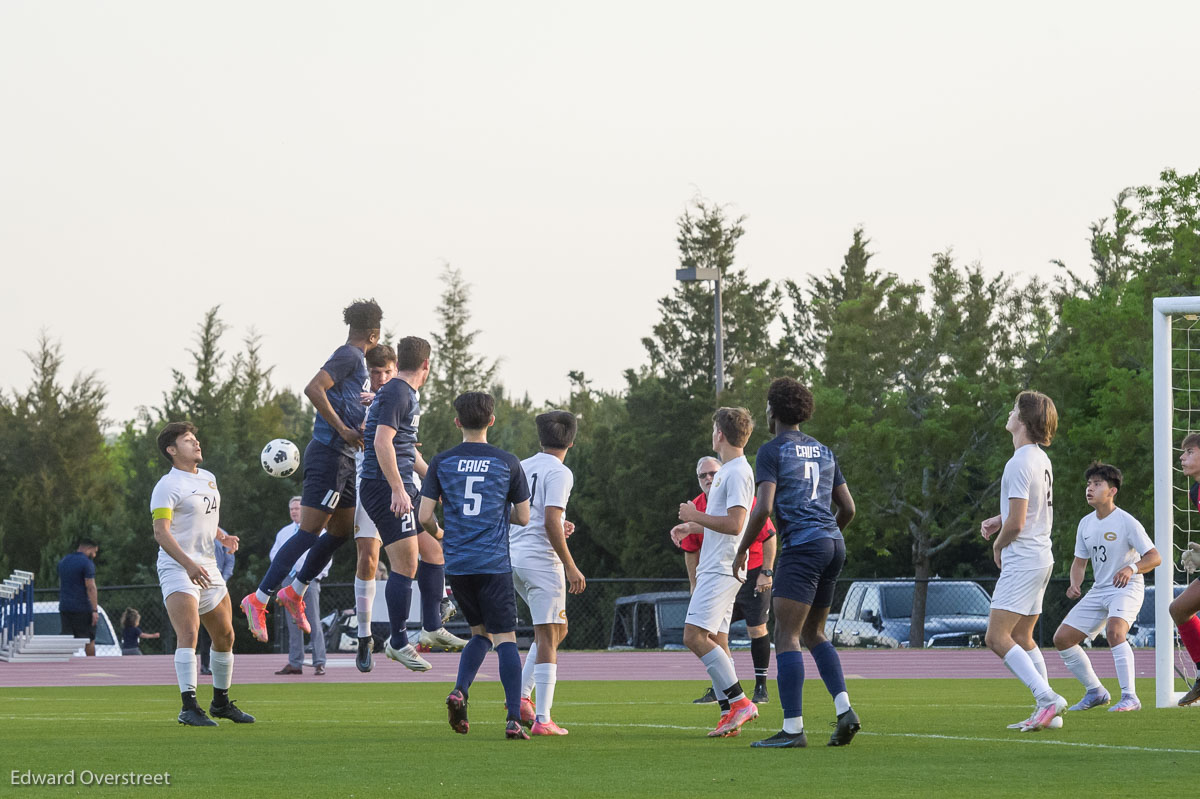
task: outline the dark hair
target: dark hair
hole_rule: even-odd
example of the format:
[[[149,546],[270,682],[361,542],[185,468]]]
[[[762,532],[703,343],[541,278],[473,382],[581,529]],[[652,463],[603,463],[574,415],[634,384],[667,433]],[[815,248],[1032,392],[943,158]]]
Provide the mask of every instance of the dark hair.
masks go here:
[[[389,364],[397,362],[397,358],[395,350],[389,345],[385,344],[380,344],[366,352],[365,357],[368,368],[386,368]]]
[[[1191,447],[1200,448],[1200,433],[1191,433],[1183,439],[1180,448],[1181,450],[1185,450]]]
[[[494,400],[489,394],[482,392],[467,392],[458,396],[453,403],[457,416],[463,428],[473,430],[479,430],[487,427],[494,413]]]
[[[745,446],[754,428],[754,422],[750,413],[747,409],[739,407],[722,407],[716,411],[712,417],[717,429],[721,432],[732,446],[740,448]]]
[[[380,307],[374,299],[365,300],[361,299],[354,301],[343,310],[344,323],[354,332],[366,333],[372,331],[376,331],[380,329],[383,313]]]
[[[99,544],[93,539],[87,537],[79,538],[76,549],[85,548],[98,548]]]
[[[399,371],[408,372],[416,371],[430,358],[431,348],[429,342],[422,338],[414,336],[406,336],[399,341],[397,347],[397,367]]]
[[[772,413],[776,420],[786,425],[802,424],[810,419],[814,410],[814,399],[811,391],[794,378],[784,377],[773,380],[768,389],[767,397]]]
[[[573,443],[577,430],[578,423],[576,417],[571,412],[563,410],[555,410],[538,415],[535,420],[537,428],[539,441],[543,447],[553,449],[566,449]]]
[[[132,607],[127,607],[122,617],[122,627],[136,627],[140,621],[141,615],[137,609]]]
[[[191,422],[170,422],[159,433],[157,439],[157,445],[160,452],[169,463],[174,464],[172,457],[167,451],[168,447],[175,445],[178,438],[188,433],[196,435],[197,429]]]
[[[1085,472],[1085,481],[1090,481],[1094,476],[1108,483],[1111,487],[1120,489],[1123,478],[1122,472],[1114,466],[1096,461],[1094,461]]]
[[[1031,441],[1046,447],[1050,444],[1056,432],[1058,421],[1057,411],[1053,402],[1048,396],[1035,391],[1023,391],[1017,396],[1016,404],[1019,419],[1025,426]]]

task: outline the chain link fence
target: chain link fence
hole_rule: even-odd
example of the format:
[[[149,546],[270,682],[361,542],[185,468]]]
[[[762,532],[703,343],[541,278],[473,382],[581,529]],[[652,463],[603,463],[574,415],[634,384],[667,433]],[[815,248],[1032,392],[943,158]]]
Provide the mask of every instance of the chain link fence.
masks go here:
[[[683,616],[687,605],[688,583],[687,579],[651,578],[592,578],[583,594],[567,596],[567,610],[570,628],[562,648],[576,650],[677,646],[682,639]],[[912,606],[917,580],[903,577],[888,579],[841,578],[837,583],[827,634],[838,646],[894,647],[911,646]],[[982,646],[990,596],[997,580],[996,576],[928,581],[924,642],[926,646]],[[140,611],[143,632],[161,632],[161,638],[141,641],[144,654],[172,653],[176,643],[158,585],[99,586],[99,601],[110,617],[118,641],[121,635],[121,619],[127,607]],[[1041,647],[1052,647],[1053,634],[1075,601],[1067,598],[1068,577],[1052,578],[1044,595],[1042,615],[1034,631],[1034,639]],[[287,652],[286,614],[274,611],[272,641],[265,646],[251,640],[239,610],[235,609],[236,652]],[[322,583],[321,608],[322,618],[354,609],[353,583]],[[518,600],[518,641],[524,648],[533,637],[528,608]],[[470,634],[461,616],[456,616],[446,628],[465,638]],[[57,600],[56,588],[36,589],[36,601]],[[738,638],[741,628],[736,626],[730,638]]]

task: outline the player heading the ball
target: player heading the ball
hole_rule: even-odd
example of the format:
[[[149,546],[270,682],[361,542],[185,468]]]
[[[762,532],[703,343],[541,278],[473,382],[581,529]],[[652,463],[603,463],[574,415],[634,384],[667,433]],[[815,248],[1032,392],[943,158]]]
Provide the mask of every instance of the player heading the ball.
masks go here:
[[[495,645],[507,711],[506,738],[526,740],[530,737],[520,723],[521,662],[515,639],[516,601],[509,550],[509,524],[527,525],[530,521],[530,494],[523,468],[515,456],[487,443],[487,430],[495,423],[493,398],[489,394],[469,391],[455,399],[456,424],[462,431],[464,442],[433,457],[422,486],[418,521],[431,536],[439,533],[435,512],[439,500],[443,505],[445,568],[455,598],[473,634],[461,653],[455,689],[446,698],[450,725],[457,733],[468,733],[467,704],[472,683],[488,651]]]

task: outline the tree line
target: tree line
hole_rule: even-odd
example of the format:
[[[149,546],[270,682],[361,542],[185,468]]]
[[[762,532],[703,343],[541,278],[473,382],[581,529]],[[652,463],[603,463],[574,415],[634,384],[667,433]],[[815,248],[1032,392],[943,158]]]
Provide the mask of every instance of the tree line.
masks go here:
[[[571,548],[588,576],[683,577],[683,563],[667,537],[679,502],[697,493],[692,465],[710,449],[711,413],[721,405],[745,405],[759,421],[746,454],[767,440],[764,394],[773,376],[792,375],[812,386],[817,410],[805,430],[834,449],[859,511],[847,535],[847,576],[964,576],[993,573],[990,549],[978,536],[979,519],[996,513],[1000,474],[1012,448],[1003,424],[1017,392],[1028,387],[1050,394],[1059,408],[1060,431],[1049,451],[1056,473],[1055,555],[1058,572],[1065,573],[1072,556],[1075,524],[1087,512],[1081,474],[1094,458],[1116,464],[1126,475],[1118,502],[1149,527],[1152,517],[1152,298],[1200,294],[1200,175],[1165,170],[1153,184],[1120,192],[1109,216],[1090,226],[1091,261],[1080,273],[1053,261],[1042,276],[1023,277],[960,262],[949,249],[934,253],[923,280],[905,280],[877,265],[866,230],[854,230],[841,264],[782,282],[755,279],[736,257],[747,219],[703,198],[694,199],[677,221],[678,265],[717,268],[722,273],[725,389],[715,396],[711,287],[681,282],[658,301],[658,317],[643,340],[645,361],[625,371],[621,390],[596,390],[583,371],[570,371],[570,395],[543,405],[505,390],[500,362],[478,352],[471,323],[469,284],[458,269],[445,267],[430,381],[422,392],[422,448],[426,458],[458,442],[450,401],[462,390],[489,388],[498,401],[492,442],[524,458],[538,450],[533,416],[549,407],[566,407],[580,418],[578,441],[566,460],[577,476],[568,516],[578,524]],[[303,449],[310,436],[313,409],[296,390],[276,388],[253,333],[232,345],[217,307],[198,321],[194,348],[159,400],[106,437],[105,387],[92,373],[65,378],[61,346],[44,333],[30,354],[33,376],[27,388],[0,395],[0,570],[31,568],[42,585],[56,585],[55,563],[83,535],[102,542],[97,575],[101,585],[155,582],[155,549],[147,510],[151,488],[166,469],[153,440],[167,420],[189,419],[199,426],[207,467],[217,475],[223,495],[222,526],[243,538],[231,593],[249,589],[262,576],[273,535],[286,520],[286,500],[300,489],[299,475],[281,480],[265,476],[256,457],[267,440],[285,436]],[[352,578],[352,558],[335,558],[333,578]]]

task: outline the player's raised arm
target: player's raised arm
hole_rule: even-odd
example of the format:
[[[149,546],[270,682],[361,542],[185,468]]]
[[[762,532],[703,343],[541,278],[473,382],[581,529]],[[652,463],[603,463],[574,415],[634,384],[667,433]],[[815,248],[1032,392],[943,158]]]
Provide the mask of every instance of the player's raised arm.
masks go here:
[[[314,376],[305,387],[304,394],[311,402],[318,413],[345,442],[359,449],[363,448],[362,431],[352,429],[343,422],[334,409],[328,397],[327,391],[335,386],[335,379],[322,368]]]
[[[684,522],[694,522],[711,531],[726,535],[735,536],[742,532],[744,523],[747,517],[748,509],[740,506],[732,506],[728,508],[728,515],[722,516],[715,516],[699,511],[691,501],[680,504],[679,519]]]

